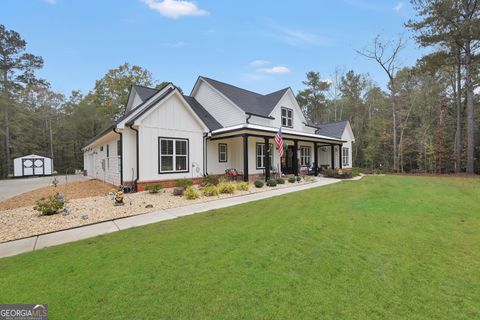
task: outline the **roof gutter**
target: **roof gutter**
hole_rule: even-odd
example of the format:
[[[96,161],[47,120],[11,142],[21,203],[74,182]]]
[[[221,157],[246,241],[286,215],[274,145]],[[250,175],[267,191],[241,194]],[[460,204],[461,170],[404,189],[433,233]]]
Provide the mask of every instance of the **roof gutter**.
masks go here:
[[[305,123],[307,122],[303,122],[303,124],[307,127],[315,128],[317,129],[321,129],[321,127],[316,125]]]
[[[270,116],[261,115],[249,112],[245,112],[245,114],[249,115],[249,118],[247,120],[252,116],[261,117],[259,118],[264,118],[272,120],[276,119],[275,118]],[[248,124],[248,121],[247,122]]]

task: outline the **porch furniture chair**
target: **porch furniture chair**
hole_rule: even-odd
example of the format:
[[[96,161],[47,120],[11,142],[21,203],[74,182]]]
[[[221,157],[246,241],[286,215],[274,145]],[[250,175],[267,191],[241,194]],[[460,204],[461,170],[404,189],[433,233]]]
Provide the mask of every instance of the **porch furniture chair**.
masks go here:
[[[225,176],[227,181],[237,181],[239,174],[235,168],[225,169]]]
[[[315,165],[313,164],[308,167],[307,168],[307,174],[310,175],[315,175]]]

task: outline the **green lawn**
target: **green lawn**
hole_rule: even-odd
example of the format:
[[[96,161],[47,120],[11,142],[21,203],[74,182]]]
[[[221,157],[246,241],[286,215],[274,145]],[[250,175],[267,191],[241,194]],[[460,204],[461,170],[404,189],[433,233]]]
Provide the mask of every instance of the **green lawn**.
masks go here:
[[[235,318],[254,319],[349,319],[480,319],[480,178],[395,177],[367,177],[360,181],[351,181],[147,226],[0,260],[0,303],[49,303],[50,319],[138,319],[142,318],[195,319],[201,318],[228,319]]]

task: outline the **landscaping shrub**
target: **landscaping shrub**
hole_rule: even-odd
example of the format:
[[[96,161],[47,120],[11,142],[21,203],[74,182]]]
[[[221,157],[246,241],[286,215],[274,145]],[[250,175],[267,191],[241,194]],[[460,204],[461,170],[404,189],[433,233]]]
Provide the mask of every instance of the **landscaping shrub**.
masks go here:
[[[277,181],[273,179],[271,179],[267,181],[266,184],[266,185],[270,187],[274,187],[277,186]]]
[[[264,182],[260,180],[256,180],[254,183],[254,184],[256,188],[262,188],[264,186]]]
[[[327,170],[326,168],[323,172],[323,175],[327,177],[334,177],[334,170],[333,170],[329,168]]]
[[[208,176],[204,176],[203,179],[202,185],[204,186],[208,185],[212,185],[216,186],[220,183],[220,179],[219,176],[207,175]]]
[[[279,179],[276,179],[277,184],[285,184],[285,179],[281,178],[277,178]]]
[[[184,197],[188,200],[193,200],[199,198],[200,194],[199,193],[196,189],[191,186],[188,186],[184,191]]]
[[[242,191],[248,191],[250,189],[250,185],[249,182],[239,182],[241,183],[237,183],[237,190]]]
[[[205,185],[207,186],[203,187],[203,195],[208,197],[212,196],[216,196],[219,195],[219,188],[217,186],[213,185]]]
[[[301,176],[297,176],[296,178],[297,182],[300,182],[302,178]]]
[[[162,184],[154,184],[152,185],[147,185],[145,189],[147,191],[152,194],[156,194],[157,193],[162,189],[164,188],[164,185]]]
[[[352,168],[351,172],[353,177],[359,176],[361,172],[361,169],[356,167],[354,168]]]
[[[311,176],[305,176],[304,179],[304,181],[308,183],[316,181],[315,180],[315,178]]]
[[[178,187],[182,188],[186,188],[193,185],[193,182],[194,181],[186,179],[188,180],[176,180],[175,182],[175,186]]]
[[[350,171],[343,171],[338,173],[338,178],[348,179],[352,178],[352,172]]]
[[[223,182],[218,185],[219,192],[223,194],[232,194],[235,192],[236,188],[236,184],[232,182]]]
[[[65,197],[61,194],[57,193],[55,195],[51,195],[46,198],[42,198],[36,201],[36,206],[34,209],[41,212],[43,216],[44,215],[51,215],[55,214],[59,212],[59,210],[63,209],[66,202],[66,201]]]
[[[289,183],[295,183],[296,179],[295,177],[289,177],[288,180]]]
[[[331,169],[326,169],[324,172],[324,176],[333,178],[342,179],[347,179],[352,177],[352,173],[351,171],[347,171],[337,168],[333,170]]]

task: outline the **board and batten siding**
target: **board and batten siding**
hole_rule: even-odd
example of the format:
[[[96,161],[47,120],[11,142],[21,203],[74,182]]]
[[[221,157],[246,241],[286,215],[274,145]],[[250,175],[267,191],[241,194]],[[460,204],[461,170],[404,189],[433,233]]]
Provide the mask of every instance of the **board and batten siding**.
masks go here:
[[[178,179],[191,179],[203,176],[203,142],[204,128],[199,122],[177,94],[173,94],[167,99],[162,101],[156,106],[141,121],[138,129],[139,133],[139,160],[140,172],[139,181],[154,181]],[[187,139],[189,152],[187,166],[188,172],[170,173],[159,173],[159,137]]]
[[[195,99],[206,108],[211,115],[224,127],[226,127],[245,123],[246,118],[244,112],[242,111],[214,89],[208,84],[201,80],[194,94]]]
[[[136,162],[137,164],[136,153],[136,132],[130,128],[126,126],[122,131],[122,145],[123,151],[122,155],[123,167],[123,176],[124,184],[131,183],[137,178],[137,169]]]
[[[270,115],[275,119],[270,119],[252,116],[249,122],[253,124],[268,126],[276,128],[281,128],[281,111],[282,107],[288,108],[293,110],[293,127],[284,127],[288,129],[308,133],[315,133],[316,129],[304,125],[304,118],[302,113],[295,100],[289,90],[280,100],[272,111]]]
[[[209,175],[220,175],[225,174],[225,170],[233,168],[239,172],[243,171],[243,142],[242,137],[233,138],[211,141],[207,140],[206,150],[207,158],[207,171]],[[219,162],[219,144],[227,144],[227,162]]]
[[[121,185],[120,176],[120,160],[117,154],[117,141],[120,139],[111,139],[98,144],[89,151],[84,153],[85,168],[89,177],[102,180],[113,185]],[[107,158],[107,144],[109,150]]]

